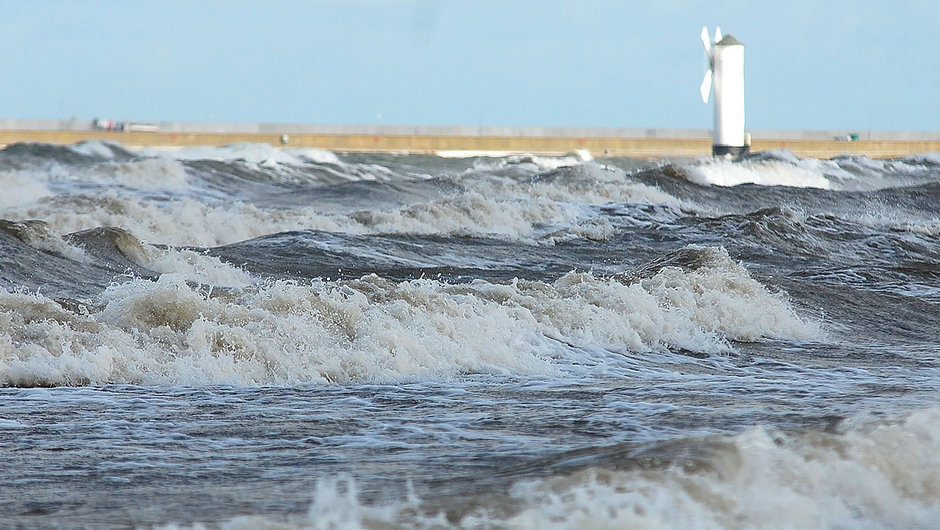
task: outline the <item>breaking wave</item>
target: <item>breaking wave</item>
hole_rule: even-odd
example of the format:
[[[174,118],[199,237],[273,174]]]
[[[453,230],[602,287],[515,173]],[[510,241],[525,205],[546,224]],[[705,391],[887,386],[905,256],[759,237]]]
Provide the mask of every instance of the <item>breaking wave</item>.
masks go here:
[[[415,528],[743,528],[930,528],[940,516],[940,486],[934,478],[940,462],[940,408],[929,408],[892,421],[855,418],[833,432],[787,432],[769,427],[755,427],[736,435],[680,440],[633,449],[614,446],[579,452],[583,470],[536,479],[520,479],[497,499],[484,493],[466,496],[459,504],[464,508],[445,510],[411,492],[399,502],[363,503],[358,482],[346,475],[318,480],[306,515],[275,521],[262,516],[245,516],[228,521],[226,528],[241,529],[265,527],[293,529],[402,527]],[[662,455],[652,461],[643,455],[660,449],[677,455],[671,459]],[[605,459],[606,466],[590,466],[591,459]]]
[[[110,287],[101,296],[97,308],[74,312],[41,295],[0,291],[0,378],[5,385],[32,386],[114,383],[149,384],[225,384],[248,385],[382,381],[449,378],[468,373],[528,375],[590,372],[591,366],[654,351],[674,349],[713,354],[732,351],[730,341],[756,341],[767,337],[800,340],[820,337],[819,326],[798,316],[786,300],[758,283],[722,249],[696,249],[700,263],[695,269],[667,266],[633,283],[572,272],[551,283],[525,280],[500,285],[479,280],[457,286],[433,280],[391,281],[373,275],[350,281],[316,281],[309,285],[280,281],[256,286],[216,290],[189,285],[181,275],[165,274],[156,280],[135,280]]]
[[[845,156],[827,160],[797,157],[788,151],[780,150],[759,153],[739,161],[709,159],[682,166],[683,172],[690,181],[703,185],[732,186],[744,184],[842,190],[872,190],[917,185],[936,181],[935,160],[928,155],[898,159],[879,160],[861,156]]]
[[[610,227],[594,230],[590,221],[599,215],[590,206],[609,203],[626,203],[679,205],[678,200],[655,188],[627,180],[623,174],[594,168],[582,168],[562,174],[543,175],[532,181],[493,176],[481,176],[458,180],[463,189],[440,197],[395,208],[358,209],[354,199],[341,211],[322,211],[312,206],[289,208],[266,208],[247,202],[208,202],[186,197],[144,202],[112,190],[93,195],[77,194],[46,198],[25,206],[7,208],[3,212],[6,218],[41,219],[62,234],[104,226],[122,227],[143,240],[167,244],[209,247],[232,243],[278,232],[307,229],[358,234],[393,233],[475,235],[530,239],[569,228],[586,231],[592,237],[608,237],[614,233]],[[185,174],[165,168],[159,160],[159,171],[169,171],[165,186],[175,182],[182,186],[186,182]],[[124,182],[136,178],[131,170],[120,170]],[[151,163],[146,162],[148,174],[153,174]]]

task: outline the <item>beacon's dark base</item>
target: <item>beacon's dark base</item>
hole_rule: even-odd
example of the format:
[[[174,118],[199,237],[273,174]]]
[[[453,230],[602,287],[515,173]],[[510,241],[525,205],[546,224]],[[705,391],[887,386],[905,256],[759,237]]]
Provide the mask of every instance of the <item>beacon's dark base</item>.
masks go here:
[[[740,146],[713,145],[713,156],[718,156],[734,158],[738,158],[749,153],[750,149],[750,145]]]

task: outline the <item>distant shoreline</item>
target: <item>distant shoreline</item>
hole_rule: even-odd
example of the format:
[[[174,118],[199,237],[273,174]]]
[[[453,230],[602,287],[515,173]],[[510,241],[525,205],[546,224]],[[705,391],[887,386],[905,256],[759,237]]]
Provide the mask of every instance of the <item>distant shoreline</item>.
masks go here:
[[[712,143],[708,129],[597,129],[518,127],[410,126],[378,125],[240,124],[171,122],[139,123],[94,122],[75,120],[51,121],[21,120],[0,120],[0,143],[37,142],[68,144],[97,139],[119,143],[130,148],[168,148],[204,145],[223,145],[246,142],[288,147],[308,147],[343,152],[377,152],[437,154],[451,156],[520,153],[554,155],[577,153],[594,157],[623,156],[643,158],[697,157],[710,155]],[[883,158],[940,152],[940,133],[875,131],[860,133],[842,130],[824,131],[766,131],[752,130],[752,151],[786,149],[801,157],[830,158],[845,154]]]

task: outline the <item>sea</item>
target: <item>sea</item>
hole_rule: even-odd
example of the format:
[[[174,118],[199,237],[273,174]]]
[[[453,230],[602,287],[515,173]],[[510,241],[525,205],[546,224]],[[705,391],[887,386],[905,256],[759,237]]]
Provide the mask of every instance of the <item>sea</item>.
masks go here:
[[[480,153],[476,156],[344,153],[256,144],[136,151],[115,143],[93,141],[70,145],[11,143],[0,154],[0,528],[318,529],[473,528],[676,528],[936,528],[940,523],[940,153],[884,160],[852,155],[822,161],[773,150],[739,160],[594,158],[584,152],[561,156]]]

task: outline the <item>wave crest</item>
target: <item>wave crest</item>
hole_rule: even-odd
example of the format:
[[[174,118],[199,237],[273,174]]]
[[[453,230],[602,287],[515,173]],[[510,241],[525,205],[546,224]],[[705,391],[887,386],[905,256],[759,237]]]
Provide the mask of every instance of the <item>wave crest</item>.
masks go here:
[[[800,318],[781,296],[772,294],[721,249],[710,249],[695,270],[667,265],[644,279],[630,283],[573,271],[552,283],[520,280],[505,284],[481,281],[452,285],[433,280],[392,281],[372,275],[350,281],[320,281],[307,285],[281,281],[235,289],[210,289],[191,285],[179,274],[165,274],[155,281],[141,279],[110,287],[99,299],[100,310],[63,323],[61,317],[26,322],[15,310],[21,304],[35,304],[39,296],[3,292],[6,346],[0,372],[4,385],[110,383],[157,384],[259,384],[336,383],[450,378],[470,373],[531,375],[564,373],[588,375],[601,362],[606,370],[629,358],[642,359],[644,352],[678,349],[711,354],[732,351],[728,341],[773,338],[801,340],[819,336],[818,326]],[[33,339],[15,335],[28,327]],[[99,330],[90,334],[82,325]]]

